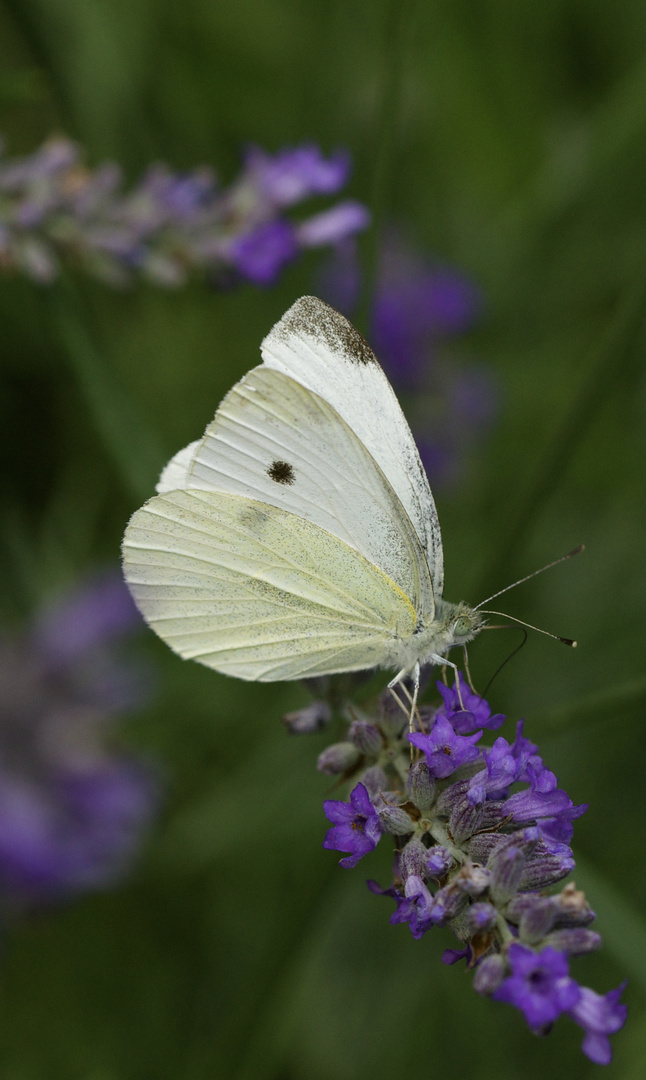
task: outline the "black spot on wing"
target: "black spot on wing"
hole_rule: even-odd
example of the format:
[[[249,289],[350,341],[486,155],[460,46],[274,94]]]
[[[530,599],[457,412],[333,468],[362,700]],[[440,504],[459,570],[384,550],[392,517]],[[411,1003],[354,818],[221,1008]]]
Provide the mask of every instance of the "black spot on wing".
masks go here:
[[[331,349],[340,351],[349,361],[363,365],[379,364],[368,343],[344,316],[316,297],[306,296],[298,300],[289,310],[273,331],[284,338],[293,333],[304,334],[323,341]]]
[[[295,479],[295,475],[293,467],[287,461],[274,460],[267,470],[267,473],[271,479],[280,484],[290,485],[294,483]]]

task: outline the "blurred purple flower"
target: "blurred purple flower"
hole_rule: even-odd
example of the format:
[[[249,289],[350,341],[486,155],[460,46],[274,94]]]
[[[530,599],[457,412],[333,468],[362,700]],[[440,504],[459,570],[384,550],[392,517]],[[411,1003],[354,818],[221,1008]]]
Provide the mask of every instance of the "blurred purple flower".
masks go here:
[[[335,195],[348,181],[350,170],[350,159],[346,152],[338,152],[326,161],[319,148],[313,143],[281,151],[273,157],[254,145],[248,149],[245,160],[245,171],[253,184],[266,198],[277,207],[291,206],[313,195]]]
[[[339,151],[326,159],[314,143],[285,149],[272,156],[256,146],[248,149],[240,175],[226,188],[220,188],[212,170],[208,166],[177,174],[163,164],[153,164],[130,192],[121,193],[122,175],[116,163],[105,163],[92,171],[82,165],[79,147],[64,137],[53,138],[24,159],[0,160],[0,267],[22,271],[43,285],[57,278],[60,264],[69,261],[113,286],[127,285],[142,276],[165,288],[181,286],[190,272],[200,271],[211,281],[230,285],[245,279],[263,287],[273,283],[287,263],[295,260],[303,249],[337,244],[368,226],[368,213],[362,205],[348,199],[297,223],[284,215],[286,210],[310,198],[335,196],[347,182],[351,165],[347,154]]]
[[[379,251],[376,280],[369,317],[368,339],[406,407],[423,462],[434,484],[453,482],[459,475],[467,451],[491,423],[497,408],[497,393],[491,373],[481,364],[461,359],[458,366],[454,355],[455,339],[469,331],[477,321],[483,303],[479,290],[462,272],[431,262],[414,252],[394,230],[387,235]],[[324,298],[348,316],[357,308],[363,282],[354,239],[348,236],[338,244],[319,275],[318,290]]]
[[[132,755],[107,748],[106,735],[114,716],[140,703],[148,690],[140,671],[116,656],[115,645],[140,625],[140,617],[119,574],[105,574],[63,598],[38,616],[30,630],[19,639],[0,639],[0,682],[3,703],[0,724],[0,903],[7,908],[28,908],[116,882],[135,854],[157,800],[157,783],[151,767]]]
[[[231,243],[228,254],[230,260],[244,277],[258,285],[269,285],[276,279],[283,267],[295,258],[298,248],[294,229],[290,222],[281,220],[262,223],[254,231],[240,236]]]

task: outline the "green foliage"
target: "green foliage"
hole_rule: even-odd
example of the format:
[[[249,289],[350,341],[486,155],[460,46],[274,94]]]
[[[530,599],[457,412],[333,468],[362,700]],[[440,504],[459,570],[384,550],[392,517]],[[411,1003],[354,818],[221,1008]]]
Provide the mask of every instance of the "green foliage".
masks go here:
[[[349,148],[356,164],[350,195],[373,203],[379,220],[400,219],[421,247],[471,275],[486,295],[484,319],[466,347],[493,367],[503,399],[498,427],[470,463],[461,488],[437,496],[447,560],[447,597],[474,602],[584,541],[588,552],[504,598],[509,613],[580,641],[574,653],[535,634],[487,695],[494,709],[520,717],[575,801],[591,803],[574,834],[592,907],[598,899],[604,954],[582,961],[576,977],[604,992],[620,981],[631,958],[627,1039],[617,1036],[611,1076],[643,1076],[644,868],[639,861],[644,826],[642,762],[636,751],[646,709],[643,670],[646,386],[643,361],[646,342],[646,9],[635,0],[617,7],[590,0],[522,4],[509,0],[415,2],[251,0],[216,5],[208,0],[6,0],[0,7],[0,124],[12,153],[29,152],[55,127],[83,143],[90,165],[107,157],[120,161],[130,179],[156,158],[180,169],[208,162],[228,181],[250,140],[271,151],[304,139]],[[182,662],[151,636],[142,644],[161,675],[156,702],[131,720],[123,738],[162,761],[168,781],[167,805],[129,884],[8,929],[1,975],[0,1058],[5,1080],[343,1080],[410,1075],[503,1080],[592,1075],[579,1050],[579,1031],[564,1021],[550,1038],[534,1045],[520,1018],[474,995],[469,980],[438,962],[449,935],[414,943],[405,927],[388,927],[389,908],[321,849],[328,780],[312,772],[322,737],[286,738],[279,717],[306,700],[298,685],[248,686]],[[6,623],[23,620],[41,600],[98,562],[116,562],[124,525],[171,454],[200,434],[228,387],[258,360],[259,340],[296,297],[312,290],[315,257],[298,262],[269,291],[212,292],[197,282],[173,293],[143,284],[121,293],[79,278],[50,290],[8,276],[0,281],[3,392],[0,408],[4,503],[0,571]],[[481,688],[518,638],[511,632],[482,636],[470,651],[474,680]],[[387,879],[377,851],[365,862],[366,876]]]

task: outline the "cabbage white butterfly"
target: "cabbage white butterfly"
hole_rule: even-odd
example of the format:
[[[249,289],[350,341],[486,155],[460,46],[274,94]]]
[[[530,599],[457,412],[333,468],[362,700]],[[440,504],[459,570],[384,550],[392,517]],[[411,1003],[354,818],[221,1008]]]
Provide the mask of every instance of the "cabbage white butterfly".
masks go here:
[[[302,297],[285,314],[262,343],[262,364],[249,372],[225,397],[203,437],[176,454],[163,471],[154,496],[130,518],[123,542],[124,576],[148,625],[181,656],[245,680],[276,681],[377,667],[396,669],[391,687],[410,673],[418,683],[420,664],[445,663],[449,648],[469,642],[482,626],[481,614],[464,604],[443,600],[443,552],[437,511],[413,437],[389,381],[367,343],[345,318],[318,298]]]

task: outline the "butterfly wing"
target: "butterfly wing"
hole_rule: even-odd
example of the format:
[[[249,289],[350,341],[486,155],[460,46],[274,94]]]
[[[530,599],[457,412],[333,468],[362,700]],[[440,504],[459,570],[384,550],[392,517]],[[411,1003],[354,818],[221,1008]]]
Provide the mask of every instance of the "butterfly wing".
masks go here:
[[[188,482],[188,478],[193,459],[200,445],[200,440],[196,440],[177,453],[164,468],[155,489],[158,493],[185,488]]]
[[[433,592],[423,552],[408,516],[377,464],[347,424],[325,400],[286,375],[263,366],[252,370],[228,393],[197,449],[182,451],[165,470],[165,476],[185,453],[187,489],[207,489],[241,495],[286,510],[315,524],[349,545],[382,570],[404,592],[415,609],[430,619],[434,611]]]
[[[443,557],[439,521],[426,475],[409,427],[386,375],[365,340],[343,316],[317,298],[307,296],[296,301],[263,341],[262,354],[265,365],[288,375],[326,400],[336,411],[356,435],[383,472],[403,506],[414,528],[426,557],[436,599],[441,597],[443,590]]]
[[[388,576],[344,541],[302,517],[267,503],[226,492],[193,489],[163,493],[153,498],[134,514],[124,535],[124,571],[135,600],[150,626],[181,656],[198,661],[221,672],[249,680],[270,681],[356,670],[391,663],[393,643],[411,637],[418,617],[409,599]]]

